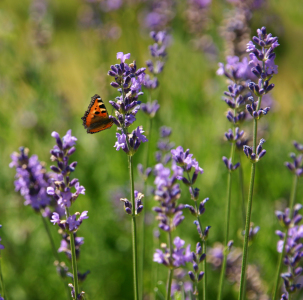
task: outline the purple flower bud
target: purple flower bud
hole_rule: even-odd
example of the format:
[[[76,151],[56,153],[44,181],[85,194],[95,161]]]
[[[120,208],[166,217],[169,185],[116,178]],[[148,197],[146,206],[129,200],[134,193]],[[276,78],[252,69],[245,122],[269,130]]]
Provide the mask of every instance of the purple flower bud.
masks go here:
[[[264,148],[260,153],[258,157],[260,159],[266,154],[266,150]]]
[[[238,163],[236,163],[233,167],[233,171],[237,169],[240,165],[239,161]]]
[[[137,213],[138,215],[141,211],[142,213],[143,208],[143,205],[140,205],[137,209]]]
[[[109,70],[108,73],[109,76],[116,77],[118,74],[115,72],[111,70]],[[118,71],[118,70],[117,69],[117,71]]]
[[[189,271],[188,274],[190,278],[194,283],[196,280],[194,273],[191,271]]]
[[[132,210],[128,207],[125,207],[125,210],[127,214],[131,215],[132,214]]]
[[[147,68],[141,68],[137,70],[135,74],[137,76],[138,76],[144,73],[146,69]]]
[[[57,167],[52,165],[51,167],[50,165],[50,169],[54,172],[60,174],[61,172],[61,170]]]
[[[194,172],[192,178],[191,182],[193,186],[194,183],[195,184],[197,178],[199,173],[198,172]]]
[[[205,240],[206,240],[206,239],[208,236],[209,228],[210,230],[211,226],[206,226],[206,228],[205,228],[203,236]]]
[[[233,240],[230,240],[229,242],[228,240],[227,247],[229,250],[230,251],[234,243]]]
[[[281,240],[283,240],[285,235],[284,233],[279,230],[277,230],[275,231],[276,235],[278,235]]]
[[[230,161],[224,156],[223,155],[222,159],[228,170],[230,170]]]
[[[291,171],[294,171],[295,170],[295,166],[292,164],[288,162],[286,162],[284,163],[287,168]]]
[[[197,262],[197,258],[195,252],[190,253],[192,254],[192,260],[195,262]]]
[[[299,215],[297,215],[293,218],[293,222],[296,226],[302,219],[302,216],[298,214]]]
[[[195,262],[193,262],[193,268],[196,273],[199,271],[199,268],[197,263]]]
[[[200,264],[204,259],[205,261],[206,255],[205,253],[204,253],[200,256],[199,261]],[[202,252],[202,249],[201,250]]]
[[[199,214],[201,215],[205,212],[205,208],[203,204],[202,205],[202,201],[199,206]]]
[[[60,149],[61,149],[62,151],[63,147],[62,141],[58,133],[54,131],[55,132],[51,132],[53,133],[50,135],[56,139],[56,142],[59,148]]]
[[[190,210],[191,214],[193,214],[195,217],[196,213],[196,212],[193,206],[187,204],[186,203],[185,208],[188,208]]]
[[[115,88],[119,88],[121,86],[116,82],[111,82],[110,85]]]
[[[303,268],[301,267],[299,267],[295,269],[294,274],[297,276],[301,274],[303,270]]]
[[[73,162],[69,165],[69,170],[73,172],[75,169],[77,165],[77,162],[75,161]]]
[[[198,276],[198,281],[201,281],[204,275],[204,273],[205,272],[201,271]]]

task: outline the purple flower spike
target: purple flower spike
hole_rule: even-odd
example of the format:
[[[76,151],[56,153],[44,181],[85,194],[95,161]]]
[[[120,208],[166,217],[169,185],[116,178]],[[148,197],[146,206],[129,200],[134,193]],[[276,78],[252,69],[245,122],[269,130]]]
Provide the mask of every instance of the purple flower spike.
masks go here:
[[[28,156],[28,150],[20,146],[20,153],[15,152],[11,155],[12,161],[8,166],[16,168],[15,182],[14,183],[15,187],[15,191],[20,192],[21,196],[25,199],[24,205],[31,205],[34,210],[38,212],[44,209],[51,204],[51,198],[47,192],[47,187],[51,185],[53,189],[53,183],[51,179],[51,173],[47,173],[44,166],[38,159],[37,155]],[[59,147],[56,145],[57,149]]]

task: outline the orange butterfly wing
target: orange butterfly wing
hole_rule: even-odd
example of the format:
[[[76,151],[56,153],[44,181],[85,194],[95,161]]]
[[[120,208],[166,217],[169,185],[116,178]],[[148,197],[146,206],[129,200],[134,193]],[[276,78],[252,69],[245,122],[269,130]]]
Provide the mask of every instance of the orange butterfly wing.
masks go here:
[[[110,128],[113,124],[113,122],[109,117],[108,113],[104,104],[100,96],[96,94],[92,98],[89,106],[83,117],[81,118],[83,121],[83,125],[86,130],[87,128],[87,133],[91,133],[92,134]]]

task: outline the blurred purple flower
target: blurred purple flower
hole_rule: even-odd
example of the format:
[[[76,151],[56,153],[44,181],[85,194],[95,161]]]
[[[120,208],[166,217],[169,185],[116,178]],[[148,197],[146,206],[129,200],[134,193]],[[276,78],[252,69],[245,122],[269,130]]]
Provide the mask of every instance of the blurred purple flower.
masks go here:
[[[28,150],[20,146],[20,153],[15,152],[11,155],[12,161],[9,165],[12,168],[16,168],[15,183],[15,191],[19,192],[23,196],[25,200],[24,205],[31,205],[35,211],[40,211],[40,209],[43,209],[51,203],[51,197],[48,196],[46,192],[47,187],[52,184],[51,177],[54,176],[50,173],[47,173],[45,168],[43,164],[39,161],[37,155],[28,156]]]
[[[141,110],[145,113],[151,118],[153,118],[160,107],[157,100],[154,100],[154,101],[146,103],[147,104],[143,103],[141,105]]]

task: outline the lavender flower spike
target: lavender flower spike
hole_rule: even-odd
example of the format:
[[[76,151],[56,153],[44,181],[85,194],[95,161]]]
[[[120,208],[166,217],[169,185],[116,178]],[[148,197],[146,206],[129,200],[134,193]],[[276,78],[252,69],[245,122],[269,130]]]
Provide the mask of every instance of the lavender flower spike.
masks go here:
[[[50,152],[52,155],[50,159],[58,164],[50,167],[56,173],[56,177],[53,180],[53,185],[48,187],[47,190],[48,195],[53,196],[59,206],[64,208],[66,218],[62,220],[60,215],[56,212],[53,213],[51,221],[54,225],[60,226],[62,238],[61,245],[58,252],[65,252],[72,261],[73,272],[72,276],[74,283],[72,291],[73,300],[82,299],[82,292],[79,293],[77,264],[76,260],[79,255],[80,247],[83,243],[83,238],[79,237],[76,237],[76,233],[82,223],[83,220],[88,218],[86,210],[81,213],[77,212],[70,216],[69,209],[78,197],[81,194],[85,194],[85,188],[79,184],[79,180],[75,178],[71,180],[70,175],[74,172],[78,162],[74,161],[70,163],[70,157],[75,151],[76,138],[71,135],[71,130],[68,130],[65,136],[61,138],[57,132],[53,132],[52,135],[56,140],[56,144]],[[71,191],[75,188],[75,192]]]
[[[51,197],[48,196],[47,191],[48,186],[52,185],[51,174],[46,172],[45,167],[39,160],[37,155],[28,156],[29,150],[23,147],[19,148],[20,153],[15,152],[11,155],[12,161],[9,165],[12,168],[16,168],[15,183],[15,191],[20,192],[21,196],[23,196],[25,200],[24,205],[30,205],[34,210],[38,212],[42,209],[45,209],[51,202]]]

